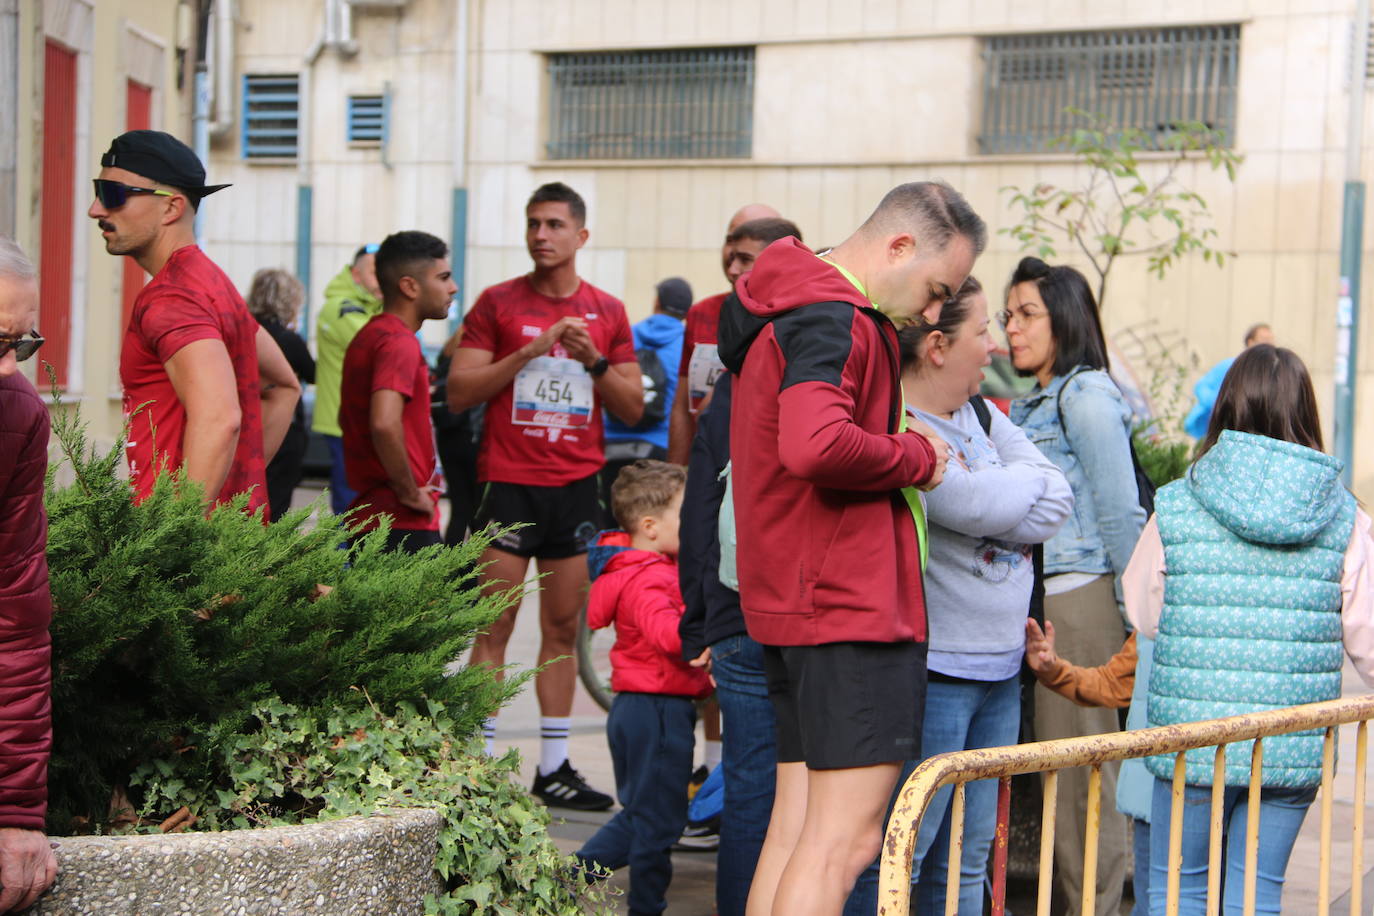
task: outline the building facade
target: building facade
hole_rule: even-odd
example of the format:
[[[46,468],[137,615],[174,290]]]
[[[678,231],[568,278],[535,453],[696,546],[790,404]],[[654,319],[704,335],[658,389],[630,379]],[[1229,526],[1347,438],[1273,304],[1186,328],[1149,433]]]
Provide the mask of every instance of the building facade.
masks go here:
[[[1216,248],[1235,253],[1221,269],[1194,256],[1156,278],[1141,258],[1123,258],[1114,269],[1103,317],[1123,349],[1142,336],[1171,345],[1197,373],[1239,349],[1245,328],[1263,320],[1310,364],[1327,415],[1332,401],[1346,125],[1355,0],[1093,0],[744,0],[298,0],[216,0],[208,41],[215,79],[208,174],[236,186],[206,201],[203,243],[243,288],[259,266],[289,266],[309,282],[309,308],[359,245],[400,229],[421,228],[451,240],[466,305],[486,286],[527,270],[522,204],[537,184],[562,179],[587,197],[591,238],[579,262],[584,277],[625,299],[633,317],[647,314],[656,280],[684,275],[700,296],[723,288],[718,250],[727,216],[744,202],[768,202],[797,223],[814,246],[840,241],[889,188],[904,181],[938,176],[963,191],[989,223],[992,240],[975,273],[998,292],[1021,253],[1005,230],[1018,218],[1006,188],[1082,181],[1081,167],[1047,146],[1070,103],[1153,132],[1180,118],[1204,120],[1245,157],[1234,182],[1193,158],[1177,174],[1209,203]],[[71,256],[88,270],[74,300],[71,391],[102,411],[117,343],[116,306],[125,283],[86,230]],[[163,126],[188,129],[189,98],[166,90],[176,77],[177,3],[100,2],[88,15],[103,24],[137,20],[139,36],[166,36],[155,108]],[[1372,409],[1374,337],[1368,320],[1359,335],[1355,492],[1374,497],[1374,423],[1358,423]],[[78,140],[83,181],[128,103],[112,101],[87,117]],[[38,10],[83,8],[82,0],[20,1],[21,65],[35,72]],[[19,201],[36,200],[34,139],[26,132],[17,158]],[[130,81],[131,51],[101,50],[94,38],[91,63]],[[31,122],[41,107],[32,76],[20,80],[20,110]],[[1366,117],[1361,163],[1368,178],[1374,117]],[[1161,155],[1144,153],[1146,174],[1166,168]],[[1371,304],[1374,279],[1365,271],[1362,300]],[[119,94],[113,83],[98,82],[92,93]],[[128,10],[158,9],[144,23]],[[1374,245],[1367,212],[1364,253]],[[1065,243],[1062,258],[1085,267]],[[119,418],[105,409],[105,433]],[[31,224],[20,240],[40,238]]]

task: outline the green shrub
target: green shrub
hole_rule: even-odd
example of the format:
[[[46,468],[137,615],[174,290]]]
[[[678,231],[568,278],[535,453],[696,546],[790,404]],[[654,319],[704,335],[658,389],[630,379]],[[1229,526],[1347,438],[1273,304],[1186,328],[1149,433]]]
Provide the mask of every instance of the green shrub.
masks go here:
[[[143,795],[142,816],[155,822],[185,806],[198,819],[197,827],[221,828],[294,824],[311,817],[331,818],[370,813],[388,807],[427,807],[443,814],[436,867],[450,889],[443,897],[427,899],[427,912],[449,916],[472,914],[574,914],[609,911],[604,891],[583,881],[572,858],[560,854],[547,834],[549,815],[516,781],[519,758],[513,751],[500,759],[484,756],[479,738],[453,739],[458,727],[440,703],[429,702],[418,709],[405,701],[389,716],[373,705],[328,713],[311,713],[271,699],[248,710],[258,726],[250,732],[219,731],[204,735],[190,750],[141,765],[132,779]]]
[[[1138,429],[1134,436],[1134,444],[1142,467],[1147,475],[1157,488],[1183,476],[1191,461],[1192,447],[1189,442],[1150,434],[1147,429]]]
[[[443,705],[454,740],[464,739],[523,685],[524,676],[498,681],[486,667],[446,669],[509,604],[515,592],[482,597],[475,586],[475,566],[487,541],[479,536],[456,548],[435,547],[415,556],[383,551],[383,532],[355,538],[351,546],[340,546],[351,534],[343,520],[323,513],[313,528],[304,525],[311,511],[297,510],[271,526],[230,506],[206,514],[198,488],[174,476],[163,476],[148,501],[135,506],[128,485],[116,475],[123,448],[99,456],[88,446],[79,416],[55,411],[54,433],[75,482],[64,487],[48,479],[49,555],[55,612],[52,626],[54,751],[49,778],[51,832],[101,828],[113,793],[136,766],[211,734],[222,740],[252,725],[252,709],[268,697],[309,710],[359,709],[363,704],[355,685],[363,686],[382,708],[431,700]]]

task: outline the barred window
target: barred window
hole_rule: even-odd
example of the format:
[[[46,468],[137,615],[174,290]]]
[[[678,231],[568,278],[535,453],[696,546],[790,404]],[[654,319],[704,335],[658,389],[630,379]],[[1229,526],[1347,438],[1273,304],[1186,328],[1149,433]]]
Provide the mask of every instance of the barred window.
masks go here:
[[[298,149],[299,76],[295,74],[275,75],[248,74],[243,77],[242,153],[245,158],[296,158]]]
[[[1240,26],[1225,25],[1089,32],[1072,32],[988,37],[984,42],[984,86],[979,151],[985,154],[1047,152],[1053,139],[1071,130],[1079,122],[1064,109],[1073,108],[1101,116],[1114,125],[1161,135],[1178,121],[1199,121],[1209,126],[1229,146],[1234,137]]]
[[[752,146],[754,51],[752,47],[556,54],[549,55],[550,103],[547,154],[551,159],[649,159],[749,157]]]
[[[381,146],[386,142],[389,123],[389,99],[386,94],[348,95],[347,103],[346,139],[349,144],[356,145]]]

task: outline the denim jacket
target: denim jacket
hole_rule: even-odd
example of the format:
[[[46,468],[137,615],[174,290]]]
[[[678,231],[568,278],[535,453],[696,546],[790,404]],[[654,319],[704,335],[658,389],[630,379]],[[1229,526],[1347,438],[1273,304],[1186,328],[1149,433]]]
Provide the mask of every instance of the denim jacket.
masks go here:
[[[1120,597],[1120,581],[1146,519],[1138,500],[1135,475],[1129,448],[1132,419],[1129,408],[1108,373],[1097,370],[1078,371],[1054,378],[1048,387],[1039,387],[1011,404],[1010,417],[1066,476],[1074,495],[1074,509],[1057,534],[1045,544],[1044,567],[1046,575],[1070,572],[1112,574]],[[1062,388],[1063,424],[1061,428],[1056,401]]]

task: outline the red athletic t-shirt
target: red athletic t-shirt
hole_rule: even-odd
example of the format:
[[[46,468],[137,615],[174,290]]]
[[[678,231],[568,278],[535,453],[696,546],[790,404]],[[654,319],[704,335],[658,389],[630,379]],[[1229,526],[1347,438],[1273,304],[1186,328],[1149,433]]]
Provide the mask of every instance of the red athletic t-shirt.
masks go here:
[[[369,420],[372,394],[380,390],[398,391],[405,399],[402,420],[407,457],[414,483],[422,488],[431,484],[436,465],[428,370],[419,342],[406,324],[399,317],[385,312],[370,319],[348,345],[343,362],[339,421],[348,485],[358,493],[349,508],[358,511],[354,518],[364,531],[376,528],[381,514],[392,515],[392,528],[412,530],[439,530],[439,517],[437,511],[426,517],[401,504],[389,484],[389,477],[377,454],[372,439]],[[430,492],[437,504],[437,492]]]
[[[137,296],[121,348],[120,371],[125,415],[130,424],[126,451],[137,503],[148,498],[160,468],[177,469],[184,463],[185,410],[172,385],[164,365],[182,348],[200,339],[222,340],[233,365],[241,414],[240,431],[233,461],[216,502],[228,502],[234,495],[250,490],[249,511],[267,503],[259,373],[255,339],[258,327],[229,278],[195,245],[179,248]]]
[[[708,297],[692,305],[687,314],[683,346],[678,375],[688,380],[688,401],[691,412],[696,414],[713,387],[716,379],[723,367],[717,354],[719,320],[723,303],[730,296],[727,292]]]
[[[557,487],[589,476],[604,466],[603,425],[600,397],[583,366],[569,357],[560,342],[544,356],[531,361],[488,405],[478,464],[479,480]],[[541,295],[524,275],[484,290],[465,320],[461,347],[489,351],[497,362],[534,339],[565,315],[584,317],[596,347],[614,365],[635,362],[633,338],[624,306],[618,299],[584,281],[573,295],[560,299]]]

